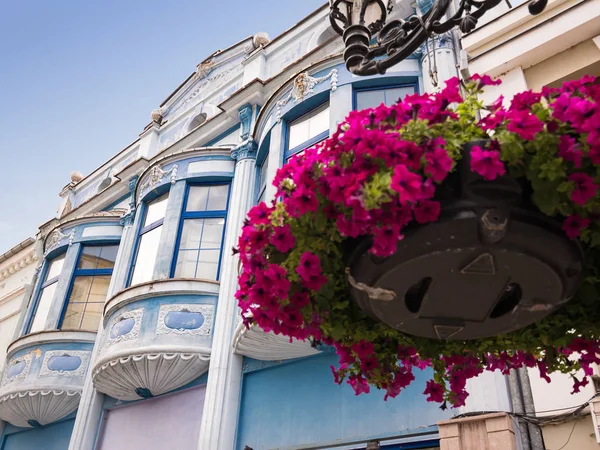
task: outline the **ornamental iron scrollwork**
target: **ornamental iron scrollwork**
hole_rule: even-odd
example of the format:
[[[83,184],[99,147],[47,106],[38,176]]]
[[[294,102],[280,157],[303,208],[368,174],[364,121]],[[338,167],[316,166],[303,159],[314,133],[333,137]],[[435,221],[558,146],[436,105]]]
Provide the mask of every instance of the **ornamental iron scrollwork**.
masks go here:
[[[421,11],[405,20],[399,19],[391,21],[384,25],[386,14],[382,14],[382,18],[367,25],[364,20],[364,11],[369,3],[377,0],[331,0],[330,20],[334,29],[343,36],[345,46],[344,57],[348,70],[354,74],[364,76],[384,74],[386,70],[402,61],[417,51],[427,40],[448,32],[457,27],[464,33],[470,33],[476,28],[478,21],[484,14],[504,1],[510,6],[508,0],[460,0],[454,14],[448,14],[452,0],[434,0],[428,12]],[[351,14],[343,15],[339,8],[346,6],[355,7],[354,3],[360,3],[363,12],[359,23],[350,23]],[[531,15],[541,14],[547,5],[548,0],[531,0],[528,6]],[[378,33],[376,45],[371,46],[371,37]]]

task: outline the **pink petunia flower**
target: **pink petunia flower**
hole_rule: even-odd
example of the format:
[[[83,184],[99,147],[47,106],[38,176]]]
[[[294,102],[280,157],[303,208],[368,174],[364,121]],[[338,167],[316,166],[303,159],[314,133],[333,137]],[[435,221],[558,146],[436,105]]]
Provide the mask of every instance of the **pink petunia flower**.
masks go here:
[[[414,214],[415,218],[418,223],[423,224],[436,221],[439,217],[441,209],[440,203],[436,201],[425,200],[419,202],[413,209]]]
[[[356,395],[360,395],[362,393],[370,393],[370,387],[367,381],[361,376],[357,375],[353,375],[349,377],[348,382],[354,390]]]
[[[399,165],[395,167],[391,183],[391,188],[399,193],[399,199],[402,204],[413,203],[419,199],[421,194],[422,180],[420,176],[414,173],[409,171],[405,165]]]
[[[425,156],[427,163],[425,169],[425,173],[431,176],[434,181],[440,182],[444,180],[452,167],[452,160],[445,149],[441,148],[437,148],[432,152],[428,152]]]
[[[442,403],[444,400],[444,396],[445,390],[442,384],[437,383],[433,380],[427,380],[426,387],[423,394],[428,396],[426,400],[429,402],[433,402]]]
[[[303,279],[307,279],[314,275],[321,275],[321,265],[320,258],[316,255],[308,251],[306,251],[301,255],[300,262],[296,270],[296,271]]]
[[[577,145],[576,139],[571,137],[567,135],[561,135],[558,147],[558,156],[564,160],[568,162],[572,162],[576,168],[581,168],[582,154]]]
[[[471,151],[470,155],[471,157],[470,166],[472,171],[482,176],[486,180],[491,181],[506,173],[504,165],[500,159],[500,153],[496,151],[486,151],[478,146],[474,146]]]
[[[576,214],[566,218],[564,222],[562,227],[566,234],[570,239],[574,239],[578,237],[583,229],[587,228],[590,224],[590,220],[586,218],[583,218]]]
[[[374,343],[362,340],[352,346],[352,350],[361,360],[370,356],[374,353]]]
[[[571,200],[581,206],[583,206],[596,195],[598,189],[598,185],[594,183],[593,178],[585,173],[579,172],[571,175],[568,179],[575,183],[575,189],[571,195]]]
[[[279,251],[283,253],[287,253],[294,247],[295,243],[295,238],[292,234],[290,224],[285,225],[280,227],[276,227],[273,233],[270,237],[269,242]]]
[[[480,88],[483,87],[491,85],[499,85],[503,82],[500,79],[494,80],[488,75],[484,75],[482,76],[478,74],[474,74],[471,78],[473,81],[477,81]]]
[[[526,110],[521,110],[517,111],[510,111],[508,114],[508,123],[507,130],[517,134],[524,140],[534,140],[536,135],[543,129],[543,122],[536,116],[530,113]]]
[[[391,225],[378,228],[373,235],[373,243],[370,252],[377,256],[382,257],[390,256],[392,254],[396,251],[398,241],[402,238],[400,231],[400,226],[397,224],[391,224]]]

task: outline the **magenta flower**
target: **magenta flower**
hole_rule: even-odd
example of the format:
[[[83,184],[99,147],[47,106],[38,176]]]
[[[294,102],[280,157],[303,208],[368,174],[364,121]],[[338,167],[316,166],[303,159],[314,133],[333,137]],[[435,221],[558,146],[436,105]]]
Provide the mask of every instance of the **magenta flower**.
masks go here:
[[[270,219],[269,218],[273,208],[269,208],[264,202],[262,202],[254,207],[248,212],[248,217],[251,223],[256,224],[265,224],[269,223]]]
[[[341,385],[342,381],[341,377],[340,376],[340,372],[336,370],[334,366],[332,365],[331,364],[330,368],[334,377],[334,382],[339,385]]]
[[[426,400],[429,402],[433,402],[442,403],[444,400],[444,395],[445,389],[441,384],[437,383],[433,380],[429,380],[426,384],[426,387],[423,394],[428,396]]]
[[[327,279],[325,276],[321,275],[311,275],[306,278],[303,278],[303,283],[307,288],[312,290],[316,292],[320,290],[323,285],[327,283]]]
[[[399,193],[399,201],[403,204],[416,202],[420,197],[421,193],[422,180],[420,176],[408,170],[406,166],[402,165],[399,165],[395,167],[391,183],[391,188]]]
[[[295,239],[291,231],[291,226],[287,224],[280,227],[276,227],[273,234],[271,235],[269,240],[272,245],[279,251],[283,253],[287,253],[294,247],[295,243]]]
[[[309,212],[318,212],[319,202],[314,190],[301,186],[294,191],[291,197],[285,199],[284,201],[287,207],[288,212],[296,218]]]
[[[300,262],[296,270],[303,280],[307,280],[312,276],[317,276],[321,274],[321,265],[320,258],[316,255],[308,251],[306,251],[301,255]]]
[[[583,218],[576,214],[566,218],[564,222],[562,227],[566,234],[570,239],[574,239],[578,237],[583,229],[587,228],[590,224],[590,220],[586,218]]]
[[[427,163],[425,169],[425,173],[431,176],[432,180],[440,182],[443,181],[452,167],[452,160],[445,149],[441,148],[437,148],[432,152],[428,152],[425,156]]]
[[[391,224],[391,225],[378,228],[373,235],[373,243],[370,252],[377,256],[384,257],[389,256],[396,251],[397,243],[402,237],[400,231],[400,226],[397,224]]]
[[[436,201],[426,200],[418,202],[420,203],[414,207],[413,211],[415,218],[418,223],[423,224],[436,221],[440,215],[441,207],[440,203]]]
[[[474,146],[472,149],[470,154],[471,158],[470,166],[472,171],[480,175],[486,180],[491,181],[506,173],[504,165],[500,159],[500,153],[496,151],[488,151],[482,150],[482,148],[478,146]]]
[[[574,383],[573,386],[573,390],[571,394],[579,393],[581,388],[587,386],[589,382],[588,378],[584,376],[584,378],[580,381],[575,377],[573,376]]]
[[[352,346],[352,351],[357,355],[360,360],[364,359],[370,356],[374,353],[374,343],[362,340]]]
[[[578,148],[576,139],[571,137],[567,135],[561,135],[558,147],[559,150],[558,155],[559,157],[568,162],[572,162],[576,168],[581,168],[582,153]]]
[[[301,309],[310,304],[310,297],[307,292],[296,292],[291,296],[290,300],[290,304],[294,306],[299,309]]]
[[[482,76],[478,74],[475,74],[470,78],[474,81],[478,82],[479,88],[491,85],[499,85],[503,82],[500,79],[494,80],[488,75],[484,75]]]
[[[270,285],[270,290],[274,296],[280,299],[285,299],[288,297],[291,284],[287,276],[287,271],[282,267],[278,265],[274,264],[270,264],[265,272],[264,271],[264,276],[268,281]]]
[[[583,206],[591,199],[595,196],[598,189],[598,185],[594,183],[593,178],[582,172],[571,174],[568,179],[575,184],[575,189],[571,195],[571,200],[581,206]]]
[[[543,130],[543,122],[536,116],[525,110],[521,110],[517,111],[509,111],[508,122],[507,130],[517,134],[524,140],[534,140],[537,133]]]
[[[360,395],[362,393],[370,393],[370,387],[367,381],[362,376],[356,375],[352,375],[354,376],[350,376],[347,382],[354,390],[356,395]]]
[[[539,93],[535,93],[530,90],[520,93],[516,94],[513,98],[511,102],[511,110],[526,110],[530,109],[533,104],[540,102],[542,95]]]
[[[377,360],[375,356],[372,355],[368,357],[361,360],[360,366],[363,373],[367,374],[372,371],[378,368],[378,364]]]
[[[355,358],[352,354],[350,349],[341,345],[342,344],[335,344],[336,353],[339,357],[340,369],[343,369],[355,363]]]
[[[600,165],[600,140],[597,145],[593,146],[592,145],[589,152],[587,155],[590,159],[592,163],[596,165]]]
[[[289,306],[284,309],[283,317],[284,316],[283,324],[284,323],[286,327],[295,328],[301,327],[304,322],[303,314],[298,310]]]

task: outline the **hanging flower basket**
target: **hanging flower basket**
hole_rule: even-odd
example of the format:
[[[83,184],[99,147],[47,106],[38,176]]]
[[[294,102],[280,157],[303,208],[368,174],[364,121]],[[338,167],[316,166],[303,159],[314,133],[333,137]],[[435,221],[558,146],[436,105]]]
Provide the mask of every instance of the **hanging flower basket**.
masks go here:
[[[580,380],[573,375],[582,368],[589,377],[594,363],[600,363],[600,306],[597,293],[600,236],[598,183],[600,179],[600,87],[591,76],[564,84],[561,89],[546,89],[540,94],[529,91],[516,95],[507,109],[501,99],[486,107],[477,97],[486,85],[499,83],[486,76],[475,76],[461,86],[456,78],[448,81],[445,89],[434,95],[413,95],[393,106],[352,112],[331,138],[293,159],[277,172],[277,200],[270,206],[262,203],[251,210],[238,244],[242,266],[237,297],[246,324],[255,323],[267,332],[334,346],[341,361],[332,371],[336,382],[348,382],[359,395],[374,386],[394,397],[414,380],[413,370],[431,367],[434,373],[424,392],[428,400],[456,406],[465,405],[467,380],[487,370],[507,372],[514,367],[538,367],[542,378],[555,371],[572,374],[575,392],[588,383],[587,377]]]

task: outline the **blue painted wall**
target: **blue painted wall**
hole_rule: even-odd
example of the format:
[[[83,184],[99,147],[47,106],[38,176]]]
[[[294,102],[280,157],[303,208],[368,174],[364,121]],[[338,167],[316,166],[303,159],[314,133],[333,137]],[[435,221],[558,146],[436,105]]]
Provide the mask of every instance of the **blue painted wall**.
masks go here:
[[[334,441],[381,436],[404,435],[409,431],[432,425],[451,416],[453,411],[441,411],[438,404],[428,403],[422,393],[431,372],[415,370],[416,381],[396,398],[383,402],[384,391],[373,391],[367,395],[356,396],[350,385],[335,385],[329,366],[337,364],[337,355],[327,353],[285,364],[274,366],[261,370],[245,373],[242,388],[242,399],[238,429],[237,448],[241,450],[247,445],[255,450],[272,449],[284,449],[292,446],[325,444]]]
[[[27,429],[20,429],[8,425],[3,437],[1,450],[67,450],[74,424],[74,419],[70,419],[64,421],[39,428]]]

